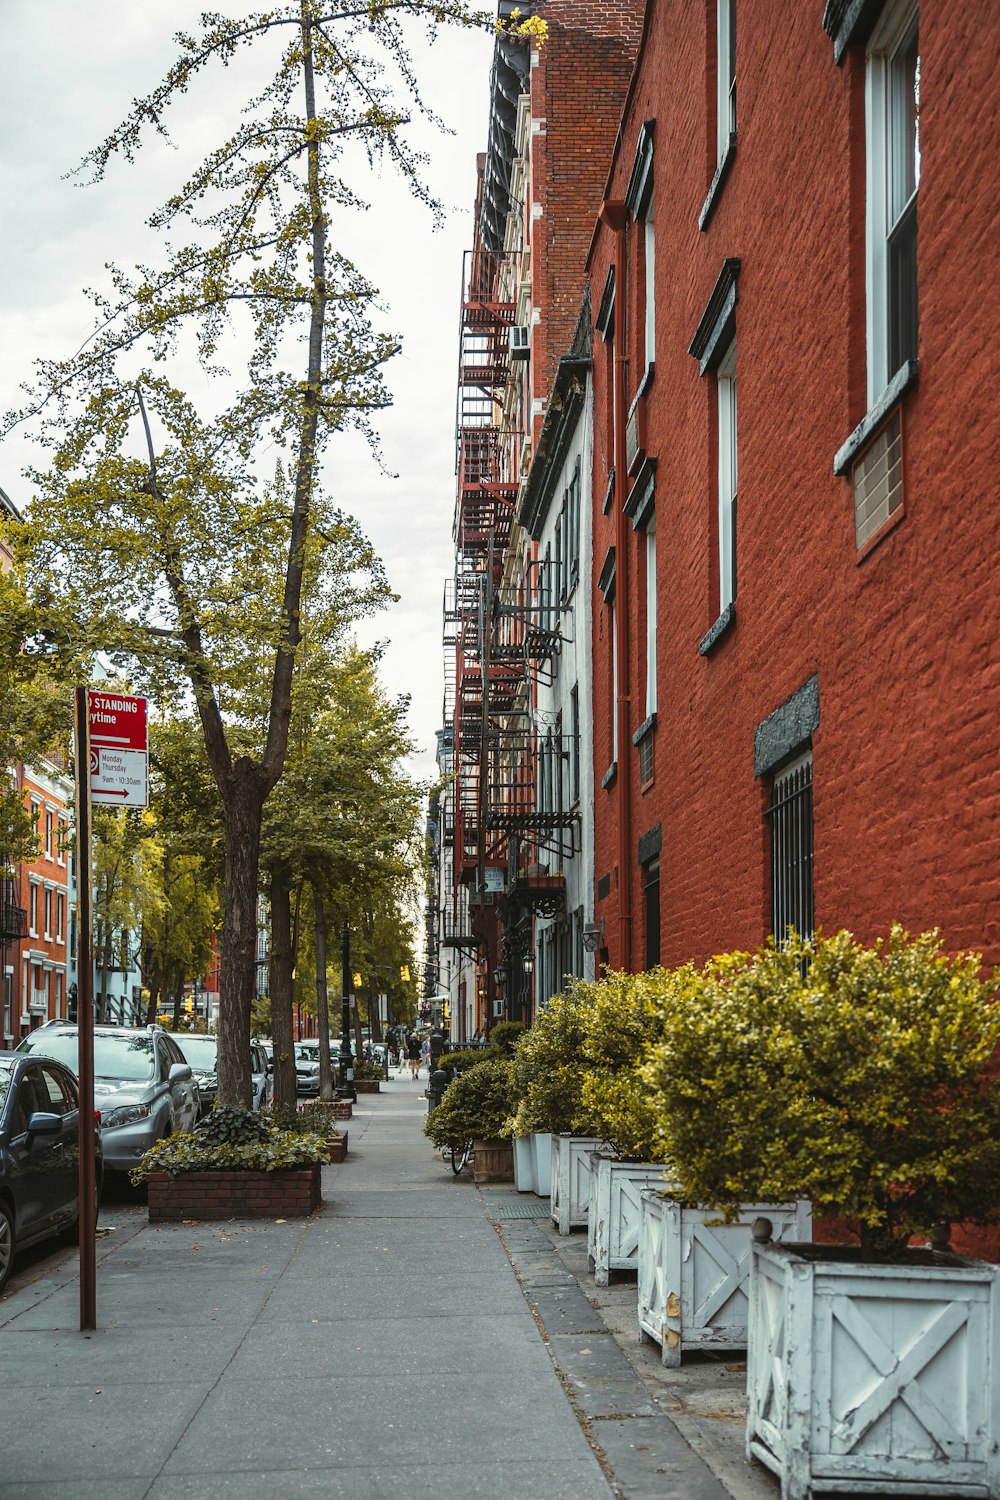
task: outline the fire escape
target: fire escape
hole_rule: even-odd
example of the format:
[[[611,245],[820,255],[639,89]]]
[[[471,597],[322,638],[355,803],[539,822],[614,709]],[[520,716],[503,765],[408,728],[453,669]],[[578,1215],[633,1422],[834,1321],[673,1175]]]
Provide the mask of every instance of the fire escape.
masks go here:
[[[455,577],[446,586],[444,603],[445,727],[453,731],[454,778],[448,799],[454,851],[452,890],[441,937],[442,945],[474,954],[481,969],[484,993],[490,996],[497,943],[495,898],[502,892],[502,862],[488,860],[485,840],[488,760],[486,750],[495,691],[486,635],[487,608],[510,539],[516,496],[516,456],[519,452],[519,435],[503,417],[503,398],[510,370],[510,335],[515,313],[516,257],[478,248],[466,254],[463,267],[456,437]]]

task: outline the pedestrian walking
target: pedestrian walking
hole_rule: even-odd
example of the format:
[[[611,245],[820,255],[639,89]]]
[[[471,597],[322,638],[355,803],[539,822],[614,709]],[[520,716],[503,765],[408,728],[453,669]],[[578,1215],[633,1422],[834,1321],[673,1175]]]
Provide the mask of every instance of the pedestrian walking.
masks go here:
[[[410,1066],[411,1078],[415,1080],[419,1078],[419,1071],[421,1056],[421,1045],[416,1033],[411,1033],[407,1040],[407,1055]]]

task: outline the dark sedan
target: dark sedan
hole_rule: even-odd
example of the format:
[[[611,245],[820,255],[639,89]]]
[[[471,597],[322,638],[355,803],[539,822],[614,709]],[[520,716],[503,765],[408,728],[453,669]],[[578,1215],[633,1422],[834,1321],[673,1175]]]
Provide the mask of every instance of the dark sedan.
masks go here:
[[[79,1157],[80,1119],[77,1083],[71,1070],[55,1060],[0,1052],[0,1291],[8,1279],[16,1253],[38,1241],[73,1229],[79,1221]],[[100,1138],[95,1119],[97,1191],[99,1200],[103,1171]]]

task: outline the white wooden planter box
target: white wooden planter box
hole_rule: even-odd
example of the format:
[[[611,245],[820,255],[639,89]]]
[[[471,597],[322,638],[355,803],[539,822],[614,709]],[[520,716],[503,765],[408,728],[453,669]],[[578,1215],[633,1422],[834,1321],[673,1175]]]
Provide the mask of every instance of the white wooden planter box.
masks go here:
[[[663,1192],[647,1187],[640,1193],[638,1267],[638,1318],[640,1333],[660,1344],[664,1366],[679,1366],[684,1349],[746,1349],[752,1223],[764,1215],[772,1222],[775,1240],[809,1240],[812,1232],[810,1206],[807,1202],[779,1205],[744,1205],[738,1219],[730,1224],[718,1222],[719,1214],[700,1208],[686,1208]]]
[[[518,1192],[534,1192],[535,1186],[534,1155],[531,1136],[519,1137],[514,1136],[513,1144],[514,1182]]]
[[[552,1134],[547,1132],[543,1133],[539,1132],[530,1136],[534,1161],[534,1192],[540,1197],[551,1197],[552,1162]]]
[[[814,1247],[820,1258],[803,1255],[804,1246],[753,1244],[749,1315],[747,1452],[780,1476],[782,1500],[805,1500],[814,1493],[837,1492],[851,1494],[1000,1497],[1000,1370],[1000,1266],[957,1256],[939,1257],[937,1264],[873,1264],[829,1256],[834,1247]]]
[[[610,1270],[636,1270],[638,1265],[640,1222],[640,1195],[644,1188],[665,1182],[665,1168],[662,1164],[619,1160],[608,1154],[594,1152],[591,1158],[590,1193],[588,1211],[588,1251],[596,1285],[608,1285]]]
[[[563,1133],[551,1135],[551,1217],[561,1235],[568,1235],[572,1229],[586,1226],[589,1195],[590,1153],[607,1148],[607,1144],[596,1138],[577,1136]]]

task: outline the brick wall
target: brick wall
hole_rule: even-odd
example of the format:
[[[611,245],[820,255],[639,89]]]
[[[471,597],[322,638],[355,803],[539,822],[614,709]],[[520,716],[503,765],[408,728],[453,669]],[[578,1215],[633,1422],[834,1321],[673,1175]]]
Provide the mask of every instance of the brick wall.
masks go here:
[[[705,232],[697,224],[714,166],[711,6],[692,0],[651,0],[647,33],[613,169],[610,197],[623,197],[642,121],[656,121],[657,348],[655,380],[649,395],[650,451],[657,459],[659,702],[653,787],[640,792],[632,743],[621,746],[619,773],[633,776],[630,857],[641,833],[661,821],[662,957],[668,963],[762,940],[770,926],[763,782],[753,777],[754,728],[815,672],[819,677],[820,725],[814,736],[816,920],[827,932],[846,925],[868,940],[898,918],[914,930],[940,924],[948,947],[975,946],[1000,961],[1000,766],[993,729],[1000,703],[995,563],[1000,430],[987,371],[1000,328],[992,223],[1000,191],[991,64],[1000,43],[1000,11],[981,0],[957,11],[936,0],[921,6],[920,384],[904,402],[906,515],[862,561],[855,549],[851,484],[833,474],[833,457],[865,412],[864,62],[854,51],[836,68],[819,5],[776,8],[765,0],[740,0],[737,37],[738,151]],[[723,261],[741,257],[737,327],[739,410],[739,585],[735,623],[706,657],[697,646],[719,612],[714,564],[716,421],[714,384],[687,351]],[[596,876],[611,875],[609,897],[599,902],[615,963],[616,790],[599,786],[610,759],[607,719],[610,663],[600,595],[594,594]],[[594,569],[597,579],[614,527],[601,509],[613,454],[606,420],[608,367],[598,337],[595,355]],[[641,537],[630,529],[625,559],[631,581],[633,646],[640,642]],[[588,264],[596,309],[613,253],[613,237],[601,231]],[[635,867],[633,968],[645,953],[640,883]],[[632,730],[640,718],[641,658],[634,650]],[[629,350],[636,351],[634,274],[629,295]]]

